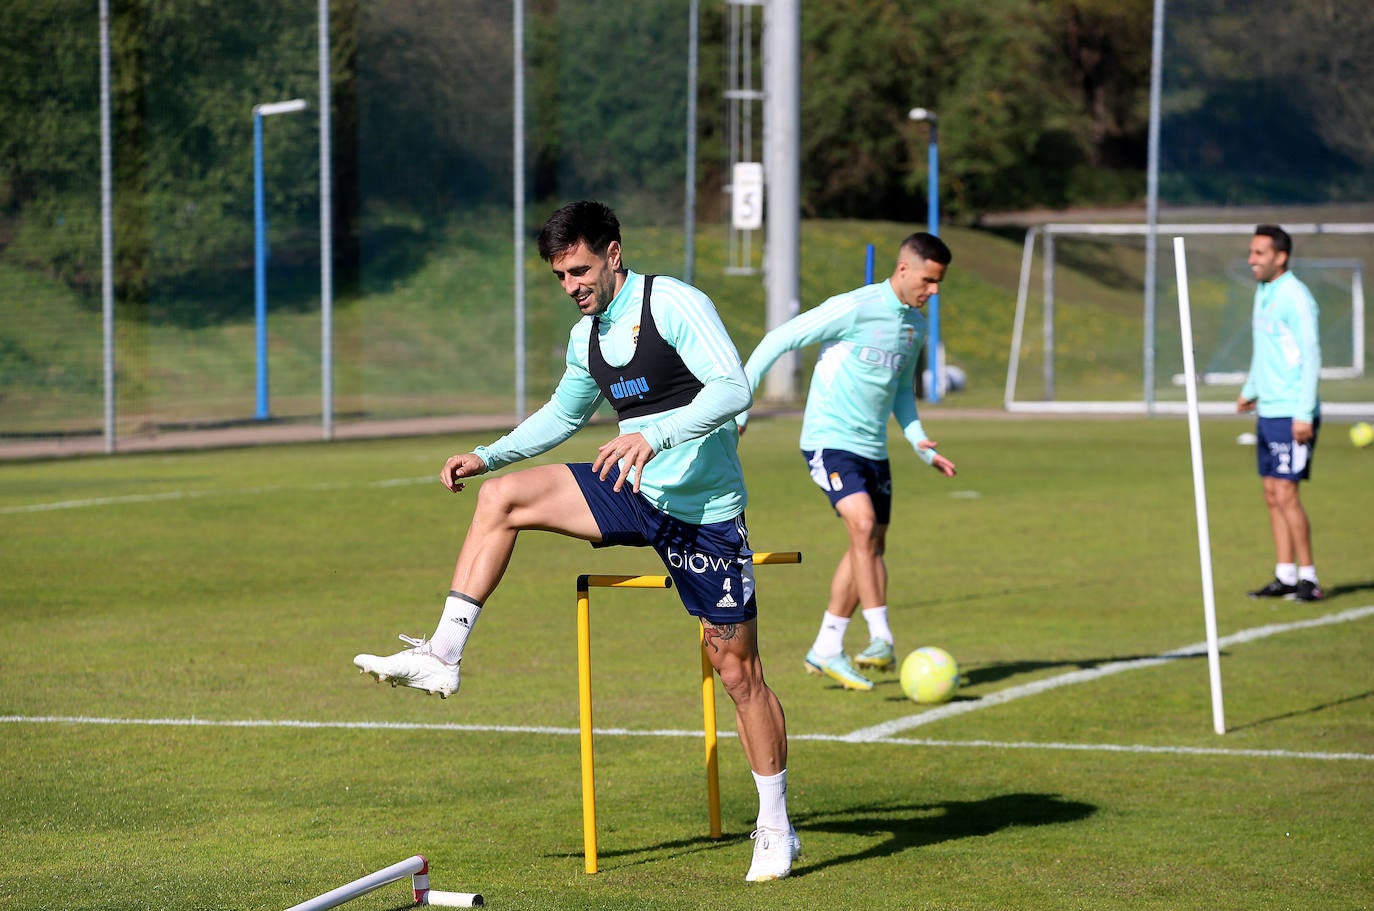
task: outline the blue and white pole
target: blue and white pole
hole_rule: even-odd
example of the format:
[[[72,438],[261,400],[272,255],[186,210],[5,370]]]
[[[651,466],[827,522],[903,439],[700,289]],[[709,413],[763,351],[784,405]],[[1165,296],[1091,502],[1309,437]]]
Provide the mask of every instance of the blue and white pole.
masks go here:
[[[912,108],[907,117],[912,121],[929,123],[928,160],[928,232],[935,236],[939,235],[938,169],[939,165],[938,140],[938,118],[935,112],[924,108]],[[940,402],[943,373],[943,350],[941,342],[939,312],[939,294],[931,297],[927,303],[929,364],[931,369],[931,382],[927,394],[927,401]]]
[[[270,416],[268,384],[266,285],[267,234],[264,193],[262,123],[263,117],[302,111],[307,108],[307,102],[302,98],[283,102],[254,105],[253,110],[254,174],[255,276],[256,420],[267,420]]]

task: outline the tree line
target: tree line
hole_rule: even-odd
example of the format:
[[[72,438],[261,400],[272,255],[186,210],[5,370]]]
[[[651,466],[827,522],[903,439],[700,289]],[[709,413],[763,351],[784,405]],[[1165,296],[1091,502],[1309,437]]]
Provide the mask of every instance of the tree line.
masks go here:
[[[924,207],[927,128],[906,118],[913,105],[935,109],[940,116],[941,202],[946,217],[972,222],[993,209],[1132,202],[1143,196],[1150,65],[1152,0],[937,0],[915,5],[881,0],[829,0],[802,4],[802,206],[809,217],[907,218]],[[119,292],[132,300],[149,295],[153,280],[191,280],[209,268],[244,269],[252,250],[252,105],[317,94],[316,0],[111,0],[115,186]],[[332,0],[331,23],[335,247],[345,274],[363,259],[368,232],[425,229],[461,211],[509,205],[511,176],[512,5],[504,0]],[[685,164],[687,0],[529,0],[526,21],[528,194],[540,210],[573,194],[680,200]],[[99,102],[97,24],[91,0],[9,0],[0,6],[0,257],[89,290],[99,282]],[[1322,47],[1289,38],[1273,51],[1274,33],[1254,27],[1263,20],[1222,0],[1193,0],[1185,5],[1203,26],[1180,32],[1193,72],[1214,89],[1173,98],[1171,111],[1203,137],[1189,148],[1201,177],[1177,189],[1202,197],[1230,139],[1206,131],[1224,113],[1245,124],[1241,103],[1276,91],[1289,121],[1267,127],[1291,130],[1346,192],[1369,170],[1374,122],[1370,56],[1348,39],[1369,36],[1371,17],[1363,0],[1295,0],[1274,14]],[[265,126],[264,169],[280,255],[313,242],[318,199],[317,114],[280,116]],[[729,10],[723,2],[703,0],[700,25],[698,186],[705,201],[724,184],[730,124],[722,98],[728,71]],[[1284,95],[1285,80],[1313,69],[1321,81]]]

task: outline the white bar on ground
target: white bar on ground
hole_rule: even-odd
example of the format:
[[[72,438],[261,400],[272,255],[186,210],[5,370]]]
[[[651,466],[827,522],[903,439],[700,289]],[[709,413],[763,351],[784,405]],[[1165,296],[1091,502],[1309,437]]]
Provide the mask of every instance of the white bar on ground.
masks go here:
[[[286,911],[324,911],[366,894],[388,884],[419,873],[427,868],[427,860],[422,856],[416,855],[311,899],[291,907]]]
[[[1174,247],[1185,384],[1187,396],[1189,430],[1196,508],[1198,535],[1214,728],[1218,735],[1226,732],[1223,707],[1208,518],[1201,443],[1189,291],[1184,237],[1175,236]]]
[[[453,907],[484,907],[484,900],[481,894],[443,891],[430,889],[426,896],[425,904],[432,906]]]

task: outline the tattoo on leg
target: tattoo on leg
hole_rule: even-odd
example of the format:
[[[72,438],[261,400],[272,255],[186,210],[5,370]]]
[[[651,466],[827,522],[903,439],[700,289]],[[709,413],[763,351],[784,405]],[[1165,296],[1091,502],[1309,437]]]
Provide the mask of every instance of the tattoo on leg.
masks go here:
[[[716,625],[702,618],[703,634],[703,640],[707,647],[717,652],[721,649],[715,640],[728,641],[738,636],[738,624],[733,623],[721,625]]]

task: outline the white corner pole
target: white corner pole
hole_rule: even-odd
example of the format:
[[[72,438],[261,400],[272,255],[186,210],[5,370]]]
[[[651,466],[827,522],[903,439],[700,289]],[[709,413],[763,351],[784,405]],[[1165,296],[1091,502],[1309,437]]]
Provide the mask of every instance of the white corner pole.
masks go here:
[[[1200,433],[1190,300],[1184,242],[1184,237],[1174,237],[1174,246],[1181,334],[1197,521],[1214,729],[1218,735],[1226,732],[1223,707],[1208,518]]]

